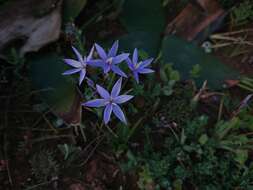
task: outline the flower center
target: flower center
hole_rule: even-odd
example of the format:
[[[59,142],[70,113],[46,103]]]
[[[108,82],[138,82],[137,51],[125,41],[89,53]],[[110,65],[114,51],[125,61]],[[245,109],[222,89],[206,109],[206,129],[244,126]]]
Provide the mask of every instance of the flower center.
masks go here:
[[[111,57],[107,59],[106,62],[107,64],[111,65],[112,64],[113,58]]]
[[[81,64],[79,68],[82,69],[86,69],[87,63],[84,61],[80,62]]]
[[[111,96],[108,101],[108,104],[115,105],[115,104],[114,100]]]
[[[142,62],[140,62],[134,65],[134,69],[138,69]]]
[[[81,62],[81,67],[79,68],[83,69],[86,69],[87,64],[87,60],[85,56]]]
[[[82,69],[86,69],[86,64],[84,62],[81,67]]]
[[[114,98],[110,97],[109,102],[110,103],[112,104],[113,103],[113,99]]]

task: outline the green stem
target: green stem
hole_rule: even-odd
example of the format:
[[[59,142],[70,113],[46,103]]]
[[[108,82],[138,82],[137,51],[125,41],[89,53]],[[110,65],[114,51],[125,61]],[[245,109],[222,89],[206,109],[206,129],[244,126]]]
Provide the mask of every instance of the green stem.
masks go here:
[[[38,187],[46,185],[51,183],[53,181],[46,181],[48,182],[43,182],[39,184],[37,184],[33,186],[27,188],[24,190],[31,190],[36,188],[37,190]]]
[[[111,89],[115,78],[115,74],[114,72],[110,78],[109,85],[108,84],[108,89]]]
[[[73,139],[73,136],[71,135],[51,135],[53,136],[48,136],[40,138],[35,139],[31,141],[32,144],[40,142],[49,140],[53,140],[61,138],[68,138]]]
[[[108,130],[114,137],[118,138],[118,137],[112,130],[108,125],[105,125]]]
[[[78,126],[80,127],[81,134],[83,138],[84,142],[84,144],[87,140],[86,136],[84,132],[83,127],[86,127],[83,125]]]
[[[124,89],[128,81],[128,77],[124,82],[121,89]]]
[[[223,110],[224,98],[225,100],[224,96],[223,96],[220,103],[219,109],[217,122],[219,122],[221,119]]]

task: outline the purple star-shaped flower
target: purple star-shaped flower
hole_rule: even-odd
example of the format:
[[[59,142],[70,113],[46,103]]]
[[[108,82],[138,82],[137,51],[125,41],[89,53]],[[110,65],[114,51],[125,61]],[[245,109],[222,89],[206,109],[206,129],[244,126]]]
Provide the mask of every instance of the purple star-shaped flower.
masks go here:
[[[116,41],[112,46],[108,53],[108,55],[105,51],[100,45],[96,44],[95,45],[97,52],[99,55],[101,59],[97,60],[94,61],[96,65],[100,65],[103,68],[104,72],[104,73],[108,73],[111,70],[115,73],[126,78],[127,76],[117,65],[128,58],[129,54],[128,53],[124,53],[117,55],[118,47],[118,41]]]
[[[136,48],[134,50],[133,56],[131,61],[130,58],[127,58],[126,61],[130,70],[132,70],[134,77],[137,83],[139,83],[139,74],[146,74],[154,72],[155,71],[149,68],[146,67],[149,66],[153,60],[153,58],[148,59],[143,61],[138,62],[138,52]]]
[[[119,106],[118,104],[121,104],[126,102],[133,98],[133,96],[129,95],[119,95],[121,89],[122,79],[121,77],[114,85],[112,89],[111,93],[110,93],[102,87],[98,85],[96,85],[96,87],[97,91],[102,98],[103,99],[98,99],[92,100],[82,104],[83,106],[92,107],[105,107],[103,117],[103,119],[106,125],[109,121],[111,116],[112,111],[114,113],[116,117],[126,124],[126,119],[123,112]]]
[[[77,58],[77,60],[71,59],[64,59],[64,62],[69,65],[75,68],[73,69],[71,69],[64,72],[63,75],[70,75],[79,72],[80,74],[79,81],[79,85],[81,85],[81,84],[84,79],[86,75],[86,66],[90,64],[89,62],[91,61],[94,50],[94,48],[93,46],[88,56],[86,57],[81,55],[75,47],[72,47],[73,50]]]

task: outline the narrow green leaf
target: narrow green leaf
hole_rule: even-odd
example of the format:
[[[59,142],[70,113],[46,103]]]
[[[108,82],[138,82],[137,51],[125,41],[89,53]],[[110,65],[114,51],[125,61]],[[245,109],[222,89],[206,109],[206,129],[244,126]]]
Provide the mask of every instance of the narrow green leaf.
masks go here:
[[[63,5],[63,21],[66,22],[70,21],[71,19],[75,19],[79,14],[85,6],[87,2],[87,0],[64,0]]]

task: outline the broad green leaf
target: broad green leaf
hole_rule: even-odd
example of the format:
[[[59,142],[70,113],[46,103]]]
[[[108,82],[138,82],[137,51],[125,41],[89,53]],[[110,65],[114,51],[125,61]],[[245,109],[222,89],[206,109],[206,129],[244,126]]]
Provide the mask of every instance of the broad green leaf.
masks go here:
[[[198,86],[202,85],[206,79],[209,87],[217,89],[222,87],[224,80],[237,78],[240,75],[236,71],[223,64],[216,58],[206,53],[200,48],[194,44],[181,39],[174,36],[168,36],[163,40],[162,47],[162,51],[163,61],[166,63],[172,63],[174,69],[178,70],[183,79],[190,79],[191,72],[195,65],[200,65],[200,70],[199,75],[196,81]]]
[[[197,64],[196,66],[195,64],[190,72],[190,76],[193,78],[198,78],[199,76],[200,71],[201,73],[201,69],[200,65]]]
[[[39,90],[46,103],[51,107],[58,113],[68,112],[73,103],[76,94],[75,85],[68,76],[63,76],[62,73],[66,69],[62,59],[55,54],[46,54],[42,55],[40,54],[35,57],[31,58],[30,62],[31,72],[31,79],[35,89]]]
[[[208,136],[206,134],[202,134],[199,139],[199,143],[202,145],[206,144],[206,143],[208,140]]]
[[[156,57],[157,54],[160,47],[161,37],[160,39],[160,34],[158,34],[155,32],[150,32],[136,31],[123,36],[120,39],[120,50],[123,51],[132,53],[134,49],[134,48],[138,48],[139,50],[143,50],[151,57]]]
[[[87,0],[64,0],[63,7],[63,21],[66,22],[70,21],[71,19],[75,19],[79,14],[85,6],[87,2]]]
[[[165,18],[164,9],[160,0],[126,0],[123,5],[122,13],[120,18],[122,23],[126,27],[129,32],[136,31],[150,31],[160,33],[163,31],[166,23]]]
[[[242,165],[247,161],[248,157],[248,151],[246,150],[241,150],[239,149],[235,151],[235,161],[236,161],[241,165]]]
[[[175,81],[179,81],[180,79],[180,75],[178,71],[174,70],[173,69],[171,65],[167,64],[165,66],[164,64],[161,68],[160,66],[160,77],[163,82]]]
[[[182,180],[178,179],[173,182],[173,187],[174,185],[175,190],[182,190],[182,186],[183,184]]]

